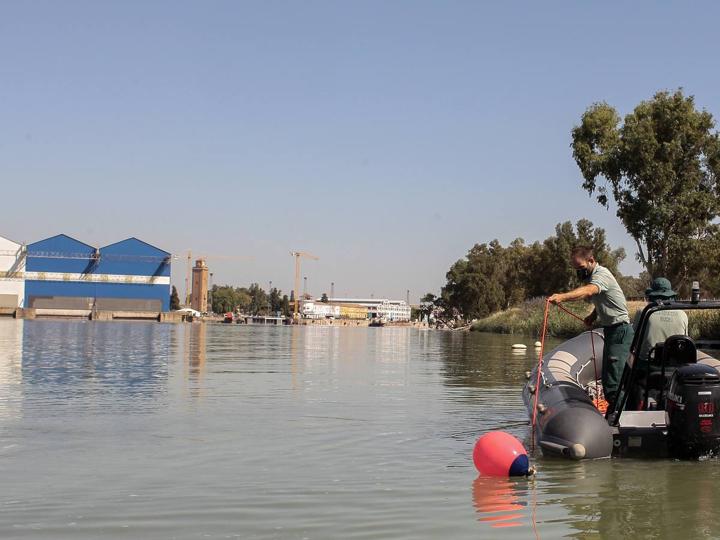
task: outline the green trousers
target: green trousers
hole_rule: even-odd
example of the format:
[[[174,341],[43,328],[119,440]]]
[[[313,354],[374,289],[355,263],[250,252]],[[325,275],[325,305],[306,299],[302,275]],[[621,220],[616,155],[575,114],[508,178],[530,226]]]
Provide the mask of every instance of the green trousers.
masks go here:
[[[628,323],[624,323],[615,326],[603,327],[604,339],[603,359],[602,368],[602,380],[605,398],[609,403],[613,404],[617,396],[620,380],[622,376],[625,364],[629,355],[630,349],[634,334],[632,325]]]

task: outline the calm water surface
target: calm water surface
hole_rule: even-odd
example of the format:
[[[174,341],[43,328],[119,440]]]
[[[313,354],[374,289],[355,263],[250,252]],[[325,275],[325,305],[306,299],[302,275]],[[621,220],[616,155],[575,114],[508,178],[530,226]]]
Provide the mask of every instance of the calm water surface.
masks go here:
[[[280,328],[225,325],[0,320],[0,538],[245,538],[249,539],[514,538],[720,538],[717,504],[720,499],[720,463],[614,460],[574,463],[535,457],[539,472],[534,481],[478,478],[471,461],[473,442],[485,430],[504,429],[523,439],[529,435],[519,389],[534,361],[532,352],[513,356],[508,346],[520,338],[391,328]]]

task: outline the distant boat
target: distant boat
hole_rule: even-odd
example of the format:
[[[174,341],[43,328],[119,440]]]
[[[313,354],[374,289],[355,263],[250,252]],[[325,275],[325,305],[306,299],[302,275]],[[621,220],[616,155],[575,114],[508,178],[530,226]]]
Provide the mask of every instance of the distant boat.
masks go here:
[[[231,312],[227,312],[229,313],[225,313],[224,318],[224,323],[232,323],[233,321],[233,313]]]
[[[385,321],[381,318],[376,318],[371,320],[368,326],[373,327],[381,327],[385,326]]]

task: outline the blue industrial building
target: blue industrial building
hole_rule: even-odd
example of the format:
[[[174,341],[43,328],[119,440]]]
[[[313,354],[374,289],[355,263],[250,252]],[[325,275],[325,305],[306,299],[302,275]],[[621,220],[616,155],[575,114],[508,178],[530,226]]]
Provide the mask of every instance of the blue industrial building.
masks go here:
[[[152,311],[157,312],[169,310],[171,254],[133,237],[98,249],[66,235],[61,234],[28,245],[26,253],[25,292],[25,307],[42,309],[132,311]]]

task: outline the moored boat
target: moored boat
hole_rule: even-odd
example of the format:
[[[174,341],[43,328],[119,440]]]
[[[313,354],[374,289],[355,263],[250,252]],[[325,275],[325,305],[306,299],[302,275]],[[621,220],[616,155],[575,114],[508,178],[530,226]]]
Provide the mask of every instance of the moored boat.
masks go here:
[[[605,414],[599,411],[591,396],[601,385],[603,338],[601,331],[585,332],[565,342],[545,355],[540,370],[539,385],[537,367],[530,374],[522,393],[530,419],[535,418],[534,437],[544,454],[578,459],[617,456],[658,457],[696,457],[717,452],[720,448],[720,362],[702,349],[718,342],[697,343],[687,336],[675,335],[654,346],[647,362],[636,362],[635,357],[648,327],[652,314],[665,310],[720,309],[719,302],[665,302],[647,306],[642,312],[620,385],[617,403]]]

